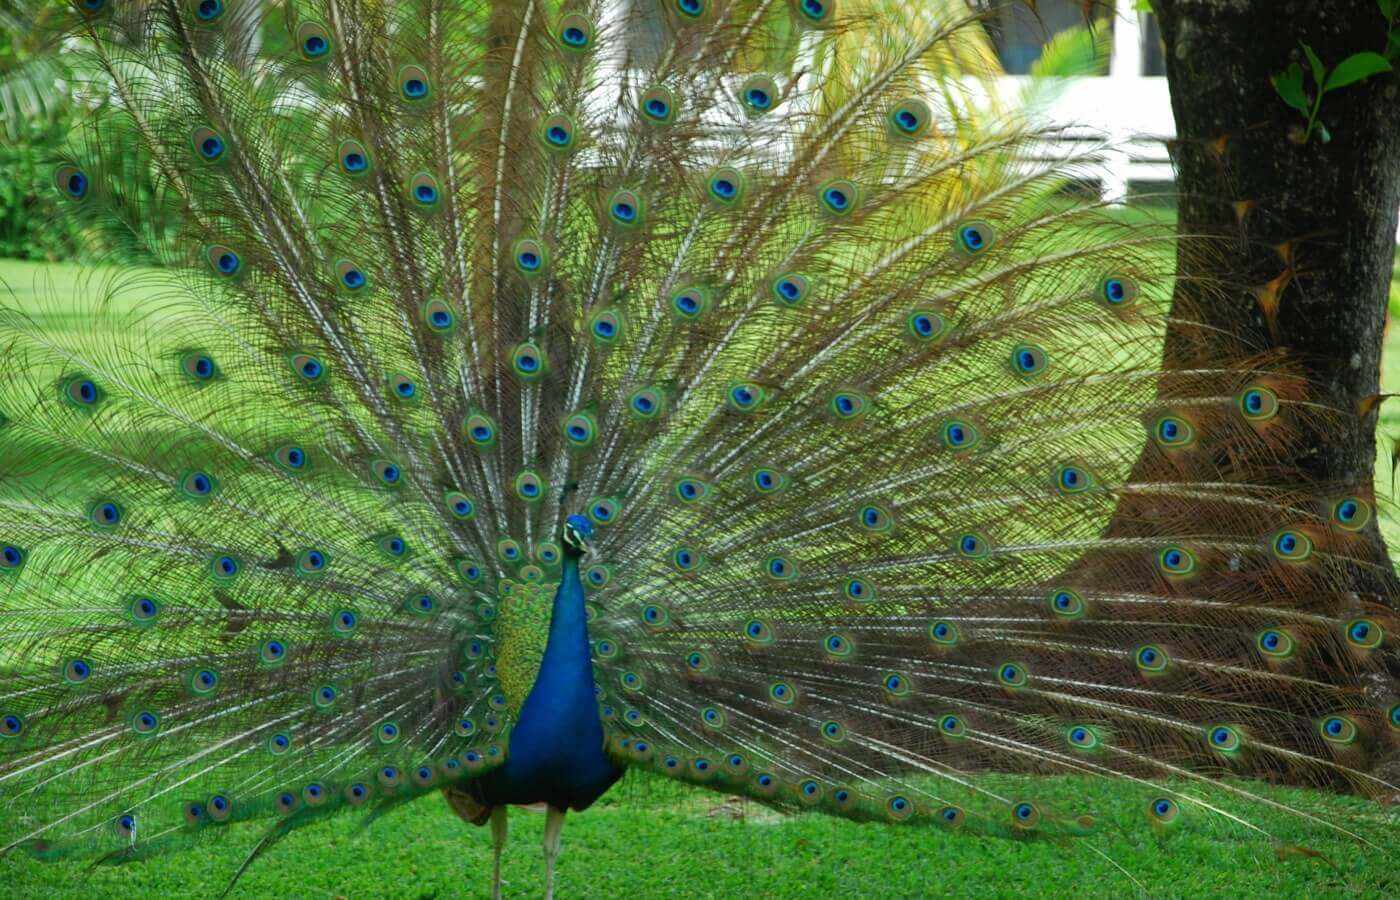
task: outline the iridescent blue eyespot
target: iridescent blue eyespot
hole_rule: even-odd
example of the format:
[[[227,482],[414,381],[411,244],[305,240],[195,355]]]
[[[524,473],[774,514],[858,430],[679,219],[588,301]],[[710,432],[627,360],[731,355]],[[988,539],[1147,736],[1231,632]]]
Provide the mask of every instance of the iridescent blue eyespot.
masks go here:
[[[941,429],[941,438],[944,445],[951,450],[960,451],[971,449],[980,441],[980,434],[976,428],[968,423],[955,420],[945,423]]]
[[[1062,464],[1055,469],[1055,483],[1059,491],[1066,494],[1077,494],[1089,490],[1093,485],[1092,475],[1085,469],[1077,465],[1071,464]]]
[[[1028,681],[1028,674],[1025,668],[1017,663],[1004,663],[997,666],[996,675],[999,681],[1004,687],[1017,688],[1024,686]]]
[[[213,359],[205,353],[191,353],[183,356],[180,361],[180,366],[183,373],[195,383],[207,383],[218,373],[218,369]]]
[[[1219,725],[1207,729],[1207,736],[1210,746],[1217,751],[1225,753],[1232,753],[1239,750],[1242,744],[1240,733],[1230,726]]]
[[[312,695],[312,701],[314,706],[318,709],[322,710],[327,709],[336,703],[338,695],[338,690],[332,685],[321,685],[313,690]]]
[[[1070,745],[1079,750],[1090,750],[1098,747],[1100,742],[1097,734],[1093,729],[1083,725],[1075,725],[1068,730],[1067,734]]]
[[[82,684],[88,680],[92,673],[92,668],[90,663],[82,659],[73,659],[66,664],[63,670],[63,676],[66,682],[72,685]]]
[[[191,136],[191,140],[195,150],[202,159],[207,162],[214,162],[219,160],[224,156],[226,149],[225,141],[218,133],[207,127],[195,128]]]
[[[958,539],[956,545],[957,552],[962,556],[968,558],[985,558],[990,552],[990,548],[985,538],[977,533],[971,532],[961,535]]]
[[[195,5],[195,17],[204,22],[210,22],[216,20],[219,16],[224,14],[224,0],[199,0]]]
[[[1348,718],[1340,715],[1332,715],[1324,718],[1319,725],[1319,732],[1324,739],[1333,744],[1349,744],[1356,740],[1358,733],[1357,725]]]
[[[333,614],[331,618],[333,632],[343,636],[353,633],[358,623],[358,616],[354,611],[347,609],[342,609]]]
[[[911,692],[911,678],[904,672],[887,672],[882,676],[881,683],[885,692],[892,697],[898,698],[906,696]]]
[[[838,180],[827,184],[821,187],[819,193],[822,208],[827,214],[840,217],[849,214],[859,204],[859,191],[854,183],[846,180]]]
[[[571,51],[579,52],[589,49],[592,43],[595,30],[592,22],[586,17],[578,13],[572,13],[561,18],[555,32],[564,49]]]
[[[1269,420],[1275,417],[1279,411],[1280,405],[1277,395],[1270,389],[1263,387],[1252,387],[1243,391],[1238,398],[1238,407],[1246,419],[1252,422],[1261,423]]]
[[[1157,422],[1154,431],[1154,436],[1160,444],[1167,446],[1177,446],[1189,442],[1194,430],[1186,423],[1173,417],[1164,417]]]
[[[1110,276],[1101,280],[1099,294],[1100,298],[1111,306],[1122,306],[1132,301],[1138,293],[1137,284],[1130,279],[1114,276]]]
[[[1351,621],[1346,628],[1346,636],[1349,643],[1360,648],[1371,649],[1381,645],[1383,638],[1383,631],[1380,626],[1371,620],[1362,618]]]
[[[946,647],[954,645],[958,642],[960,635],[958,628],[953,622],[946,620],[938,620],[929,625],[928,632],[930,639],[936,644]]]
[[[1277,533],[1272,540],[1271,544],[1274,555],[1281,560],[1294,563],[1301,562],[1311,557],[1313,546],[1311,539],[1305,534],[1298,531],[1286,530]]]
[[[1170,662],[1170,657],[1166,652],[1156,645],[1146,645],[1139,648],[1135,654],[1135,661],[1138,668],[1146,674],[1155,674],[1165,671]]]
[[[123,518],[124,511],[120,505],[112,501],[99,501],[90,508],[89,518],[92,523],[102,528],[113,528],[119,524]]]
[[[766,75],[754,75],[745,80],[738,93],[745,113],[751,116],[761,116],[772,109],[780,93],[779,88],[774,79]]]
[[[1044,350],[1036,345],[1022,344],[1013,349],[1011,357],[1013,369],[1018,374],[1024,377],[1031,377],[1041,374],[1048,364],[1048,358]]]
[[[1058,616],[1068,619],[1077,618],[1083,614],[1085,607],[1083,599],[1077,592],[1066,589],[1060,589],[1051,593],[1049,597],[1049,604],[1053,612]]]
[[[1149,819],[1156,824],[1163,825],[1169,824],[1176,820],[1179,814],[1179,805],[1170,798],[1158,797],[1149,802],[1148,809]]]
[[[869,602],[875,598],[876,591],[873,585],[863,579],[857,578],[850,578],[843,583],[843,594],[847,599],[858,602]]]
[[[7,545],[0,547],[0,573],[18,570],[25,561],[26,555],[24,550],[14,545]]]
[[[1197,565],[1196,557],[1191,551],[1179,546],[1169,546],[1160,551],[1157,557],[1159,570],[1169,578],[1179,578],[1191,575],[1196,571]]]
[[[54,185],[67,201],[82,201],[89,192],[90,182],[86,173],[76,166],[69,164],[58,166],[54,173]]]
[[[1370,504],[1358,498],[1350,497],[1337,501],[1332,507],[1332,519],[1333,523],[1344,530],[1353,531],[1359,530],[1369,522],[1371,517],[1371,509]]]
[[[823,25],[827,24],[830,14],[829,8],[831,0],[796,0],[796,7],[806,22],[810,25]]]
[[[891,108],[887,119],[889,132],[894,138],[907,141],[922,137],[927,131],[932,119],[931,111],[927,103],[917,98],[908,98],[898,102]]]
[[[92,408],[104,398],[105,393],[92,379],[80,376],[72,376],[62,382],[60,386],[60,397],[75,408],[86,409]]]
[[[620,320],[616,314],[610,310],[603,310],[594,315],[591,324],[591,330],[594,337],[605,344],[613,342],[617,337],[621,329]]]
[[[753,619],[748,621],[744,627],[744,636],[746,640],[754,644],[764,645],[773,643],[774,637],[771,630],[763,620]]]
[[[431,90],[429,77],[425,69],[416,65],[406,65],[399,72],[399,82],[401,94],[404,99],[411,102],[415,102],[423,100],[429,96]]]
[[[684,573],[691,572],[698,568],[701,558],[700,553],[690,548],[682,547],[676,549],[672,555],[672,562],[676,569]]]
[[[206,695],[212,693],[219,685],[219,675],[211,669],[198,669],[190,675],[187,685],[192,692],[199,695]]]
[[[848,656],[851,652],[852,648],[852,644],[849,638],[841,634],[832,634],[823,639],[823,646],[827,653],[837,657]]]
[[[1011,811],[1014,825],[1020,828],[1030,828],[1037,824],[1040,818],[1040,812],[1034,804],[1022,801],[1014,804]]]
[[[373,460],[370,466],[370,470],[381,483],[388,487],[392,487],[398,484],[402,477],[402,470],[394,462],[386,460]]]
[[[567,115],[559,113],[547,116],[541,123],[539,132],[546,150],[555,153],[567,151],[573,148],[576,140],[576,129],[573,120]]]
[[[1285,658],[1291,655],[1295,646],[1295,642],[1289,633],[1278,629],[1266,629],[1257,636],[1256,645],[1261,652],[1269,657],[1277,659]]]
[[[761,406],[766,396],[762,387],[750,382],[742,382],[731,385],[727,393],[727,398],[730,408],[739,412],[751,412]]]
[[[744,182],[743,176],[738,170],[730,168],[723,168],[713,173],[709,179],[708,186],[711,198],[723,205],[732,204],[743,194]]]
[[[956,228],[954,242],[954,251],[960,256],[967,258],[974,257],[986,252],[996,241],[996,231],[989,223],[979,220],[963,222]]]
[[[693,478],[682,478],[676,484],[675,491],[677,496],[681,501],[689,503],[702,499],[708,492],[708,484]]]
[[[331,48],[330,37],[326,27],[316,22],[304,22],[297,28],[296,37],[298,50],[304,59],[310,61],[318,61],[326,58]]]
[[[639,107],[642,113],[644,121],[656,125],[670,124],[674,120],[676,113],[676,104],[675,99],[671,92],[664,87],[654,86],[643,93],[639,102]]]

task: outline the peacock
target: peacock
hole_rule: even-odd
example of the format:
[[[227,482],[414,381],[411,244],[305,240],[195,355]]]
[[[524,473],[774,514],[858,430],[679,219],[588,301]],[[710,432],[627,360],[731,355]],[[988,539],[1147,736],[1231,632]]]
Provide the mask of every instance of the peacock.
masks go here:
[[[1347,590],[1375,504],[1369,484],[1314,484],[1285,464],[1290,437],[1333,416],[1284,355],[1196,326],[1188,299],[1173,298],[1177,254],[1221,252],[1218,237],[1179,235],[1078,190],[1097,146],[1066,144],[977,86],[978,8],[890,0],[77,0],[62,20],[64,51],[85,59],[87,117],[51,176],[66,211],[85,226],[116,228],[163,267],[124,272],[75,306],[0,309],[0,853],[123,864],[220,839],[247,841],[247,866],[287,833],[337,814],[376,818],[414,801],[443,802],[494,839],[496,897],[510,806],[546,805],[547,897],[567,811],[582,812],[626,775],[664,777],[784,810],[1006,837],[1064,839],[1095,831],[1094,813],[1037,799],[1039,775],[1088,775],[1138,797],[1147,834],[1196,819],[1267,832],[1250,817],[1268,807],[1378,847],[1358,826],[1264,796],[1251,778],[1385,797],[1400,789],[1377,765],[1400,746],[1395,600]],[[111,302],[116,281],[160,283],[135,307]],[[1178,365],[1160,359],[1168,328]]]

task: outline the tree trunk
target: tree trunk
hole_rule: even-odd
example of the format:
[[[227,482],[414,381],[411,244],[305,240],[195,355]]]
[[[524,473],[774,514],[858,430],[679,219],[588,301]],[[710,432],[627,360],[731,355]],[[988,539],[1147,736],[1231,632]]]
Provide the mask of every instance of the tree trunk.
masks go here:
[[[1322,427],[1305,427],[1288,461],[1324,488],[1371,497],[1374,477],[1376,406],[1361,412],[1366,400],[1379,392],[1379,367],[1400,195],[1400,76],[1386,72],[1325,94],[1319,113],[1331,139],[1325,143],[1319,131],[1303,141],[1306,119],[1277,94],[1269,77],[1296,61],[1307,74],[1311,66],[1299,42],[1308,44],[1328,68],[1356,52],[1384,50],[1387,25],[1375,0],[1151,0],[1160,20],[1177,134],[1174,156],[1178,171],[1179,229],[1182,235],[1231,235],[1213,254],[1200,254],[1184,239],[1179,254],[1176,302],[1224,333],[1242,336],[1256,347],[1284,349],[1312,385],[1317,400],[1341,411]],[[1375,565],[1356,565],[1354,590],[1394,602],[1400,592],[1374,517],[1362,555]],[[1183,359],[1201,333],[1168,332],[1166,365]],[[1312,100],[1317,89],[1308,74],[1303,83]],[[1237,285],[1220,296],[1219,285]]]

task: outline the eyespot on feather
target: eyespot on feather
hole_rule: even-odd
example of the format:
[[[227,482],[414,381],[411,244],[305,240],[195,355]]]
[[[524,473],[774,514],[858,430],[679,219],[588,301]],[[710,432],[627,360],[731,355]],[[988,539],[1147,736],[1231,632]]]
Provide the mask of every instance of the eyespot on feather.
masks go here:
[[[326,27],[318,22],[308,21],[300,24],[297,29],[295,37],[298,51],[304,60],[315,62],[323,61],[329,57],[332,47],[330,35]]]
[[[677,99],[667,87],[655,85],[643,91],[638,100],[637,107],[642,123],[655,126],[666,126],[675,122],[678,112]]]
[[[192,130],[190,137],[190,142],[197,158],[206,163],[216,163],[221,161],[226,157],[227,147],[224,139],[218,132],[207,126],[201,126]]]
[[[580,53],[592,49],[595,33],[595,27],[592,21],[582,14],[574,13],[563,16],[555,30],[556,37],[561,47],[568,51]]]
[[[426,69],[420,65],[414,64],[406,64],[399,69],[397,82],[401,99],[411,104],[421,103],[429,99],[432,92],[431,80]]]
[[[932,114],[928,104],[918,98],[906,98],[895,103],[888,113],[887,119],[890,133],[894,138],[902,140],[915,140],[927,134],[932,118]]]
[[[64,164],[57,167],[54,172],[53,179],[55,187],[63,198],[72,202],[80,202],[87,199],[91,190],[91,183],[87,173],[75,164]]]
[[[809,27],[821,29],[832,27],[835,23],[836,0],[790,0],[798,22]]]
[[[772,110],[779,100],[779,88],[775,80],[767,75],[759,74],[748,77],[742,84],[739,90],[739,99],[744,112],[751,116],[761,116]]]

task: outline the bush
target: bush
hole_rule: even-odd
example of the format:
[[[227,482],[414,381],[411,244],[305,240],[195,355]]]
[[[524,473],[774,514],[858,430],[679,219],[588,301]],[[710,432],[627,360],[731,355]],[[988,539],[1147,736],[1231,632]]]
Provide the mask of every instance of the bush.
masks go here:
[[[69,116],[60,115],[51,119],[37,118],[19,125],[17,140],[0,142],[0,218],[0,256],[41,260],[70,260],[87,256],[88,239],[81,224],[61,208],[61,199],[52,185],[52,173],[56,160],[62,157],[62,148],[69,126]]]

